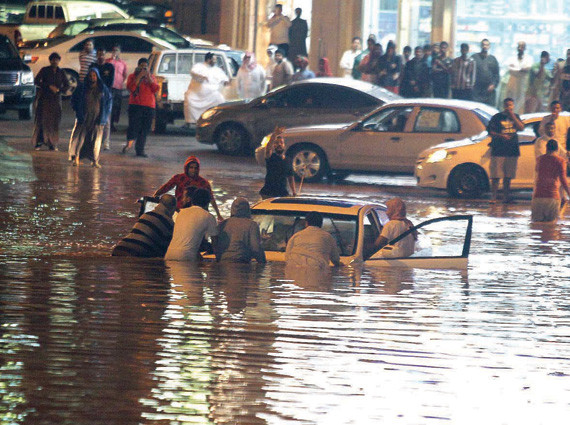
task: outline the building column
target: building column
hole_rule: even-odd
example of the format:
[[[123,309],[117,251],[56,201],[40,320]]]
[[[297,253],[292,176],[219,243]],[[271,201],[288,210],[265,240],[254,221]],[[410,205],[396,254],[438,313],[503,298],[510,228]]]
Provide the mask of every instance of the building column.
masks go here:
[[[432,0],[432,22],[431,39],[432,43],[447,41],[449,44],[451,53],[453,52],[455,44],[456,20],[456,4],[457,0]]]

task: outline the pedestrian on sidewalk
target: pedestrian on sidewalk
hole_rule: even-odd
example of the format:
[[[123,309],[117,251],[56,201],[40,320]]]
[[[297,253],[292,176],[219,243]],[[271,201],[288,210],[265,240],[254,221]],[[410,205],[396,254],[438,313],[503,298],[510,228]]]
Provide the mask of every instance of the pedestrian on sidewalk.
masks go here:
[[[343,73],[343,77],[346,78],[353,79],[352,75],[354,63],[355,58],[362,52],[361,47],[361,43],[362,41],[360,37],[357,36],[352,38],[351,48],[345,51],[343,54],[339,65]]]
[[[469,49],[469,45],[464,42],[461,46],[461,55],[453,60],[451,71],[451,81],[452,99],[468,100],[472,100],[473,96],[473,88],[476,77],[476,69],[474,60],[468,56]]]
[[[302,10],[301,8],[296,8],[295,13],[296,17],[291,21],[291,25],[289,29],[289,51],[287,56],[292,63],[297,56],[307,56],[306,41],[308,33],[308,26],[307,21],[301,18]]]
[[[62,100],[61,93],[67,91],[69,87],[68,79],[63,70],[59,66],[61,58],[58,53],[53,53],[49,56],[50,66],[42,68],[35,77],[35,84],[38,88],[36,98],[36,104],[34,128],[32,136],[32,143],[35,149],[39,150],[43,144],[47,145],[50,150],[58,150],[59,136],[59,126],[61,121],[62,111]]]
[[[130,93],[129,104],[129,125],[127,131],[127,142],[122,151],[123,155],[135,144],[136,156],[146,158],[145,148],[147,136],[151,129],[152,123],[154,117],[156,104],[155,93],[160,89],[154,77],[148,70],[148,58],[142,58],[138,60],[138,65],[133,74],[129,75],[127,82],[127,87]]]
[[[256,62],[254,52],[247,52],[244,56],[243,62],[237,73],[237,84],[238,96],[242,99],[253,99],[263,95],[265,92],[265,73],[262,67]]]
[[[447,42],[443,41],[439,44],[437,54],[432,58],[431,78],[432,82],[433,94],[435,98],[441,98],[445,99],[449,98],[450,90],[450,75],[453,62],[453,59],[447,56],[447,52],[449,46]]]
[[[481,40],[481,51],[473,55],[472,58],[475,64],[475,82],[473,88],[473,101],[484,103],[492,106],[496,106],[496,90],[499,85],[500,79],[500,74],[498,62],[494,55],[489,54],[490,44],[488,39]]]
[[[275,45],[283,52],[283,56],[287,58],[289,51],[289,29],[291,26],[291,20],[281,12],[283,8],[281,4],[276,4],[274,8],[274,14],[263,24],[270,30],[270,45]]]
[[[123,89],[128,76],[128,72],[126,62],[121,59],[120,56],[121,51],[120,46],[117,45],[112,48],[111,58],[107,59],[107,62],[111,63],[114,67],[114,79],[112,87],[113,104],[110,122],[111,127],[111,131],[116,132],[117,130],[115,126],[119,122],[122,108]]]

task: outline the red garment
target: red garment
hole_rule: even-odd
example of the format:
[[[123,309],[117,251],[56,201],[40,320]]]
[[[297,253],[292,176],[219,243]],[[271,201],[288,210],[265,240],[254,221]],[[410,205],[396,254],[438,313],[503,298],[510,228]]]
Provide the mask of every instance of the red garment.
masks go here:
[[[319,70],[316,74],[317,77],[332,77],[333,75],[330,66],[328,58],[321,58],[319,61]]]
[[[129,104],[137,105],[155,108],[156,104],[155,93],[160,89],[155,79],[154,76],[150,75],[152,82],[142,81],[138,85],[138,90],[135,82],[136,78],[135,73],[128,75],[127,84],[127,88],[130,93]]]
[[[568,185],[566,175],[566,161],[555,154],[546,154],[537,158],[536,173],[536,178],[535,189],[533,194],[533,198],[543,198],[560,199],[560,192],[559,194],[560,183],[568,192]]]
[[[182,206],[183,196],[186,188],[194,186],[193,187],[205,189],[209,191],[212,199],[213,199],[213,195],[211,186],[209,182],[198,174],[192,178],[187,175],[188,166],[192,163],[197,163],[199,168],[200,164],[198,157],[193,156],[189,156],[185,162],[184,167],[184,173],[174,175],[171,179],[157,190],[156,195],[159,196],[169,191],[174,187],[176,187],[175,192],[175,196],[177,200],[177,208],[181,210]]]

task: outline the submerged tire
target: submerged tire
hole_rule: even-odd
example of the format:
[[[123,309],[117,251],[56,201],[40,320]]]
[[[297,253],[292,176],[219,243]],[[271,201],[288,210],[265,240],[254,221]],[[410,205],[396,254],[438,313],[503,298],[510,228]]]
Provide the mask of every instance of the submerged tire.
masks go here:
[[[452,196],[460,198],[469,198],[480,197],[482,193],[488,190],[488,179],[484,170],[474,165],[463,165],[455,168],[450,174],[447,187],[448,193]]]

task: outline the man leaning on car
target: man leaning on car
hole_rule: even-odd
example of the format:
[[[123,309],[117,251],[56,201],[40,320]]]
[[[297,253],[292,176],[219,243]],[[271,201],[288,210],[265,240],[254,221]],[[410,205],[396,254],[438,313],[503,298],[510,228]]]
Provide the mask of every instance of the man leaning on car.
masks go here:
[[[489,145],[491,149],[491,161],[490,166],[491,188],[492,194],[491,203],[496,203],[499,184],[499,179],[503,178],[503,203],[513,203],[510,193],[510,185],[511,181],[516,175],[517,163],[520,152],[517,131],[524,130],[524,125],[518,115],[514,113],[514,100],[511,98],[505,98],[503,102],[504,107],[503,111],[496,114],[492,117],[488,125],[487,130],[492,139]]]

